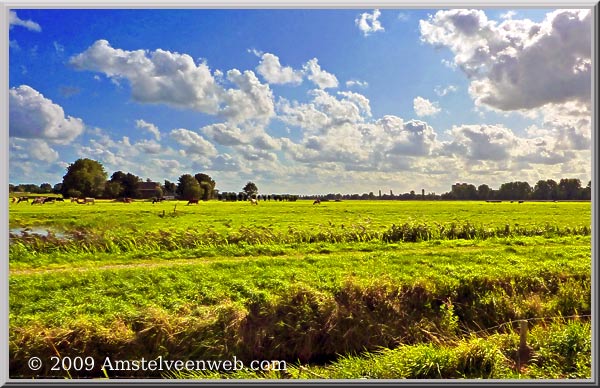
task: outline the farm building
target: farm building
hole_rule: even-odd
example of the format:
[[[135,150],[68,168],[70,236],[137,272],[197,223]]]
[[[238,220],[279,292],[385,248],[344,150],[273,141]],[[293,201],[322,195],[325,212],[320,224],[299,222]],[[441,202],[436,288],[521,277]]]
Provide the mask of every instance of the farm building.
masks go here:
[[[161,189],[160,184],[157,182],[139,182],[138,187],[139,194],[141,198],[147,199],[152,198],[157,196]]]

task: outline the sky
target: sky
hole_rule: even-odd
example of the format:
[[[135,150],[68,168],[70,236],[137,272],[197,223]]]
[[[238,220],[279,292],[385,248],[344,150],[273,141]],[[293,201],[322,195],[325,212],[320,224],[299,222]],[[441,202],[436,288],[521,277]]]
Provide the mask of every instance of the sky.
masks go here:
[[[533,184],[541,179],[579,178],[584,186],[591,178],[591,58],[592,14],[589,9],[276,9],[11,9],[9,16],[9,183],[60,183],[69,165],[81,157],[100,161],[110,177],[116,171],[132,172],[145,180],[176,182],[182,174],[208,173],[221,191],[240,191],[247,181],[253,181],[262,193],[307,194],[389,192],[447,192],[457,181],[498,188],[502,183],[519,180]]]

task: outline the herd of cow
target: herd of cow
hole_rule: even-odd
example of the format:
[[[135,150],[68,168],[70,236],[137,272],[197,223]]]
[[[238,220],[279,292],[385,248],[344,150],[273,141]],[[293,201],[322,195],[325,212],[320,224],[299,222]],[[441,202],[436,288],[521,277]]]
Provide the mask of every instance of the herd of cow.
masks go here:
[[[59,202],[64,202],[64,199],[60,197],[31,197],[31,205],[37,204],[41,204]],[[83,198],[71,198],[71,202],[74,202],[80,204],[95,204],[95,199],[90,197]],[[19,197],[12,197],[12,202],[17,204],[21,202],[29,202],[30,197],[24,196]]]
[[[32,197],[31,205],[40,204],[59,202],[64,202],[64,199],[59,197]],[[95,198],[87,197],[83,198],[71,198],[71,203],[84,204],[95,204]],[[30,197],[24,196],[19,197],[12,197],[12,203],[29,202]],[[165,200],[165,198],[152,198],[152,204],[161,202]],[[134,199],[130,198],[123,198],[119,200],[125,203],[132,203]],[[188,201],[187,205],[198,204],[200,200],[194,199]],[[256,199],[250,198],[249,201],[251,205],[258,205],[258,200]],[[313,203],[313,205],[322,203],[318,198]]]

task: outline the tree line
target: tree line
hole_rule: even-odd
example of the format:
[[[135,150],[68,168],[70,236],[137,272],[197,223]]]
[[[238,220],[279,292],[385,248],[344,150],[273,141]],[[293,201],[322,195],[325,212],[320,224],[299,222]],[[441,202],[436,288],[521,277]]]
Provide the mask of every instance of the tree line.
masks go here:
[[[503,183],[496,191],[485,184],[477,186],[467,183],[455,183],[449,192],[441,194],[410,191],[402,194],[394,194],[391,189],[389,194],[379,191],[377,195],[372,192],[360,194],[343,194],[309,195],[303,196],[288,194],[260,194],[255,183],[249,182],[238,192],[220,192],[216,188],[216,181],[206,173],[182,174],[175,183],[165,179],[163,184],[143,179],[129,172],[115,171],[110,178],[100,162],[86,158],[79,159],[69,165],[62,181],[53,186],[49,183],[9,185],[9,192],[24,192],[44,194],[60,194],[66,198],[88,197],[114,199],[123,198],[162,198],[167,196],[184,200],[196,199],[201,200],[244,201],[250,198],[266,201],[295,201],[300,198],[305,199],[334,200],[470,200],[591,200],[591,181],[584,187],[579,179],[565,178],[557,182],[551,179],[539,180],[533,187],[527,182],[516,181]]]

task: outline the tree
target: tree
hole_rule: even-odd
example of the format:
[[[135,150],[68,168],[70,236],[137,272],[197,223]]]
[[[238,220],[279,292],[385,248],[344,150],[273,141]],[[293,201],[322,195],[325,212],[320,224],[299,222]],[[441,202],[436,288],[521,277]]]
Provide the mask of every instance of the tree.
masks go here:
[[[558,185],[559,189],[559,194],[561,199],[571,200],[578,199],[580,193],[581,187],[581,183],[579,179],[561,179]]]
[[[539,180],[534,187],[532,195],[533,199],[544,200],[553,200],[557,199],[558,193],[558,186],[555,181],[550,179],[551,180]]]
[[[177,187],[178,186],[174,183],[167,180],[164,181],[163,191],[165,194],[170,195],[174,195],[176,191]]]
[[[40,193],[51,193],[52,191],[52,186],[48,183],[42,183],[40,186]]]
[[[67,172],[63,177],[61,192],[66,197],[76,196],[95,197],[101,197],[104,191],[107,175],[102,164],[97,161],[86,158],[77,160],[68,166]]]
[[[125,173],[121,171],[116,171],[118,172],[113,173],[111,177],[110,182],[116,183],[120,184],[121,188],[121,192],[114,197],[119,197],[119,196],[131,198],[140,198],[139,183],[142,181],[141,178],[131,173]]]
[[[254,198],[254,196],[258,193],[258,189],[256,185],[252,182],[247,182],[247,183],[242,190],[246,195],[247,197]]]
[[[490,187],[488,185],[484,184],[481,185],[477,187],[477,197],[481,200],[486,200],[490,199],[491,191]]]
[[[200,184],[198,182],[191,174],[185,174],[180,176],[178,182],[176,192],[182,199],[187,200],[197,200],[200,198],[201,192]]]
[[[62,191],[62,183],[58,183],[54,185],[52,192],[55,194],[60,194]]]
[[[123,188],[120,182],[114,181],[107,181],[105,185],[104,196],[107,198],[116,198],[121,197],[122,191],[123,193]]]
[[[197,173],[194,177],[199,183],[202,190],[201,196],[203,200],[208,200],[213,198],[214,196],[213,194],[216,183],[209,175],[202,173]]]

